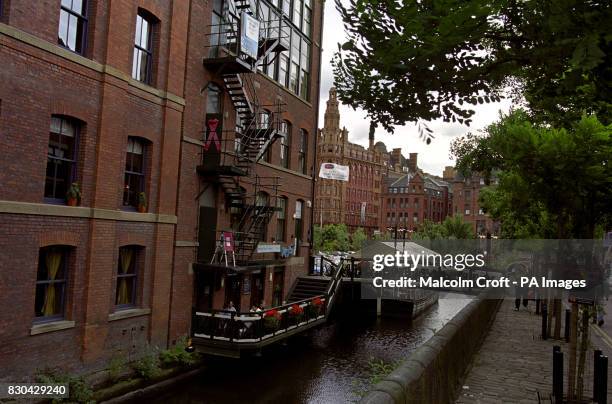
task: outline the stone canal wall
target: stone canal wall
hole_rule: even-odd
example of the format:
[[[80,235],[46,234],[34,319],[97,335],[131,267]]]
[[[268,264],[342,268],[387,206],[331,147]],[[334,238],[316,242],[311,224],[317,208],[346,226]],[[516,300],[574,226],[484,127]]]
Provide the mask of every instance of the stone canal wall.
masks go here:
[[[487,333],[491,323],[501,303],[500,299],[488,299],[486,291],[465,307],[437,333],[433,337],[420,347],[398,368],[373,387],[371,391],[361,400],[361,404],[414,403],[449,403],[454,401],[459,391],[459,385],[473,357]]]

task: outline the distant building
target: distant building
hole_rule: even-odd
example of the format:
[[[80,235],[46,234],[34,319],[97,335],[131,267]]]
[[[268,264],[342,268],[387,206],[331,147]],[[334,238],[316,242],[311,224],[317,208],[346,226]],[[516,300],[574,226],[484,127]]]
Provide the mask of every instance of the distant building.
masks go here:
[[[371,138],[369,148],[349,142],[347,128],[340,128],[340,122],[339,105],[335,88],[331,88],[324,118],[324,126],[319,132],[317,160],[317,168],[323,163],[334,163],[350,167],[349,181],[345,182],[341,181],[317,178],[315,193],[315,215],[314,219],[317,224],[345,223],[351,232],[362,227],[369,235],[378,230],[381,210],[381,203],[382,181],[388,170],[390,157],[386,150],[385,145],[380,142],[374,145]]]
[[[458,215],[462,217],[464,221],[472,225],[476,235],[487,235],[487,233],[494,235],[498,235],[500,230],[500,224],[489,217],[483,210],[479,203],[479,198],[480,190],[486,185],[484,177],[478,174],[474,174],[470,177],[466,178],[462,175],[452,166],[446,166],[443,175],[443,179],[451,184],[453,196],[452,201],[452,211],[451,215]]]
[[[441,222],[452,213],[452,189],[451,184],[435,176],[423,172],[417,165],[417,153],[410,153],[410,159],[405,159],[400,153],[396,153],[400,149],[394,149],[394,153],[399,155],[397,161],[405,160],[406,166],[403,174],[390,173],[385,182],[385,191],[382,195],[383,203],[381,226],[380,230],[384,232],[387,228],[394,227],[403,228],[409,230],[416,230],[426,220],[437,222]]]

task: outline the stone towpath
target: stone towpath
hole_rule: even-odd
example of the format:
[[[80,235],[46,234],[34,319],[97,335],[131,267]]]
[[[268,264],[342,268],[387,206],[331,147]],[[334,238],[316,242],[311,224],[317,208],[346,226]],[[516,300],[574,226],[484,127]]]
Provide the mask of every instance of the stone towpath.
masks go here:
[[[502,305],[483,344],[474,359],[462,387],[457,403],[538,403],[538,391],[543,402],[550,403],[549,398],[552,387],[552,353],[553,345],[560,345],[564,356],[566,370],[569,346],[564,341],[541,340],[541,317],[535,314],[534,302],[530,302],[530,306],[526,311],[521,305],[521,311],[514,311],[514,300],[505,300]],[[587,353],[585,394],[588,398],[592,395],[592,349]],[[594,340],[591,332],[592,345],[597,345]],[[567,377],[567,369],[563,374]]]

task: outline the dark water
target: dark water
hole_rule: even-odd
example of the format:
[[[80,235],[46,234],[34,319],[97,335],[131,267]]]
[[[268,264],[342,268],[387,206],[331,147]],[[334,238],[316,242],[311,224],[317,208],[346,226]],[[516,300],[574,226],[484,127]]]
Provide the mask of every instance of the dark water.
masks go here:
[[[313,331],[307,336],[294,337],[285,346],[275,345],[264,350],[262,356],[238,360],[215,358],[208,359],[207,369],[196,378],[176,386],[173,390],[152,402],[157,403],[344,403],[359,400],[359,392],[366,391],[370,385],[372,360],[382,360],[388,363],[396,363],[404,359],[420,345],[426,341],[461,309],[468,303],[469,299],[462,295],[448,294],[440,297],[439,302],[413,321],[392,319],[346,320],[336,318],[333,322]]]

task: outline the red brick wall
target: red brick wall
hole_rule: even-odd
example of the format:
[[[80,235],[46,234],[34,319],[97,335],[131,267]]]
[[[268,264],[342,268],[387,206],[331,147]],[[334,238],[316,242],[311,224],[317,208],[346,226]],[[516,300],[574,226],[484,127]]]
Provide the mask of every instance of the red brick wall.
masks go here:
[[[88,61],[77,63],[61,56],[67,52],[56,48],[60,0],[40,1],[11,0],[8,18],[9,25],[47,42],[58,54],[22,42],[8,35],[0,34],[0,97],[2,108],[0,116],[0,201],[40,203],[40,211],[47,209],[43,198],[50,120],[52,114],[70,115],[84,122],[79,138],[77,179],[82,189],[82,206],[113,211],[118,215],[121,210],[127,136],[139,136],[150,141],[146,190],[149,203],[148,212],[175,216],[183,106],[153,94],[159,90],[182,96],[189,2],[145,1],[90,1],[88,49],[85,56],[119,71],[122,79],[87,67]],[[16,380],[31,377],[36,369],[60,366],[79,372],[102,367],[109,358],[125,352],[133,358],[149,344],[166,347],[174,253],[175,225],[143,222],[39,215],[0,213],[0,304],[11,309],[0,314],[0,363],[0,380]],[[74,245],[73,264],[69,268],[66,319],[75,321],[75,328],[30,336],[34,315],[34,299],[39,247],[54,244]],[[143,266],[139,274],[137,307],[151,309],[151,314],[111,322],[108,315],[114,312],[119,246],[135,243],[144,247]],[[138,7],[144,7],[160,20],[156,49],[155,87],[146,92],[130,82],[135,19]]]

